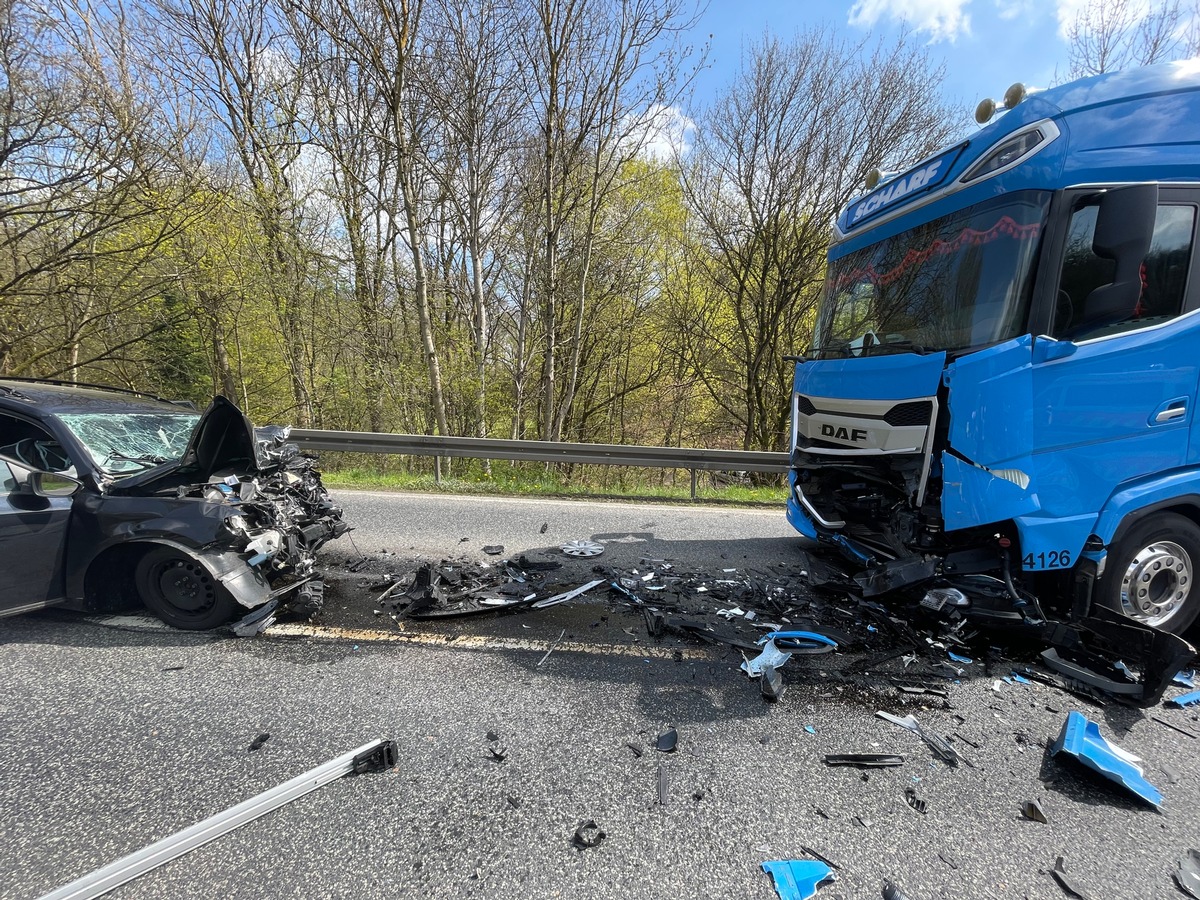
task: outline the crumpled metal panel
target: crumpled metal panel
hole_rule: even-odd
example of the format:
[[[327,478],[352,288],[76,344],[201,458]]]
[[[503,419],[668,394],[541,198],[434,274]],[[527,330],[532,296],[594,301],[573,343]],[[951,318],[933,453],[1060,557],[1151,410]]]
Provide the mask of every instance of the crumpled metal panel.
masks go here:
[[[1144,778],[1142,769],[1138,764],[1141,760],[1134,755],[1110,743],[1100,734],[1099,726],[1077,711],[1070,711],[1060,735],[1050,748],[1052,755],[1065,754],[1074,758],[1088,768],[1113,781],[1146,802],[1156,807],[1161,807],[1163,795]]]

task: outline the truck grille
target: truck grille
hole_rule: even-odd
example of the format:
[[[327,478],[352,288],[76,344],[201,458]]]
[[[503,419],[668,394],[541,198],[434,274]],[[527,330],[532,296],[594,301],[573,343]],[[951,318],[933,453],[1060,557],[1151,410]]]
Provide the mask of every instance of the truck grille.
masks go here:
[[[883,418],[886,423],[892,426],[904,426],[925,425],[929,423],[932,412],[932,403],[926,400],[901,403],[891,408]]]
[[[813,415],[817,411],[810,399],[802,395],[797,395],[797,409],[800,414],[807,415]]]

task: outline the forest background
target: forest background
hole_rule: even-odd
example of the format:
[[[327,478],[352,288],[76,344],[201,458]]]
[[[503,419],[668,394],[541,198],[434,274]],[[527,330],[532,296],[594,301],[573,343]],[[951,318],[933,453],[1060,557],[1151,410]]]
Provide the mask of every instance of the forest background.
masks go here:
[[[204,404],[216,393],[233,399],[256,421],[335,429],[717,448],[785,450],[791,366],[783,357],[807,347],[833,218],[862,188],[868,169],[904,167],[969,130],[970,113],[943,100],[944,66],[914,36],[853,41],[826,27],[753,41],[726,87],[699,105],[690,88],[707,59],[696,33],[701,7],[679,0],[0,0],[0,373],[122,386]],[[1169,2],[1150,14],[1129,0],[1088,4],[1077,19],[1065,77],[1195,54],[1194,11]]]

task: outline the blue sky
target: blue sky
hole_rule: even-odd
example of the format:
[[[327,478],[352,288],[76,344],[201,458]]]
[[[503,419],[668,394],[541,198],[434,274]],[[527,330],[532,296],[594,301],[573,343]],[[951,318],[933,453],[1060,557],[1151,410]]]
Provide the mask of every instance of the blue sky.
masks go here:
[[[785,39],[813,25],[828,24],[852,39],[869,34],[894,39],[906,22],[916,41],[927,43],[932,57],[946,61],[945,99],[972,111],[979,100],[988,96],[998,100],[1010,84],[1019,80],[1028,86],[1045,87],[1064,77],[1067,67],[1067,44],[1060,36],[1060,22],[1070,22],[1084,0],[858,0],[853,2],[826,0],[711,0],[695,32],[712,35],[709,70],[703,73],[696,88],[696,101],[704,103],[733,76],[743,45],[762,36],[767,31]]]

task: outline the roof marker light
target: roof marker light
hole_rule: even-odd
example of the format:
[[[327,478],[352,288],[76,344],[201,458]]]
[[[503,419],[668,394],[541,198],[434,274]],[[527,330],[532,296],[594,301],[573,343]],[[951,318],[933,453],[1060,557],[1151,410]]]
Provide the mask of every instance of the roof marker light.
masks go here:
[[[975,118],[977,123],[981,125],[987,124],[998,111],[1011,110],[1029,95],[1024,83],[1016,82],[1009,87],[1004,93],[1002,106],[997,106],[994,100],[987,98],[980,101],[975,110]]]

